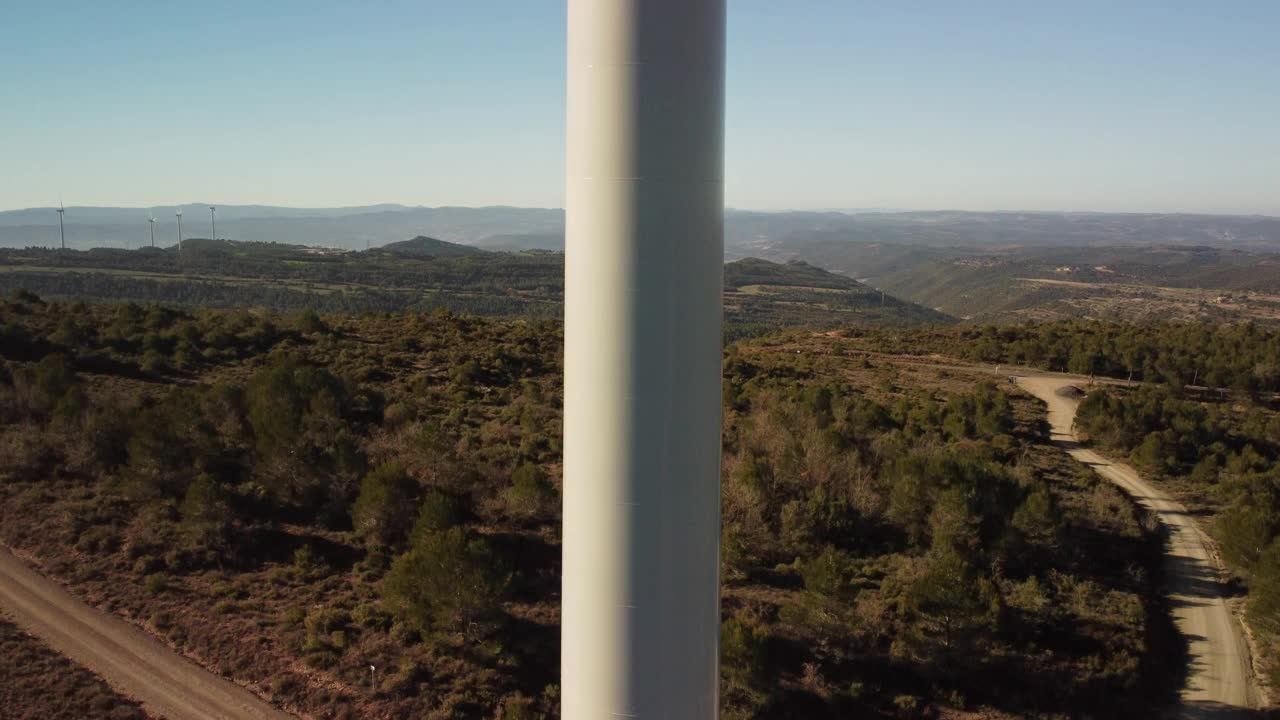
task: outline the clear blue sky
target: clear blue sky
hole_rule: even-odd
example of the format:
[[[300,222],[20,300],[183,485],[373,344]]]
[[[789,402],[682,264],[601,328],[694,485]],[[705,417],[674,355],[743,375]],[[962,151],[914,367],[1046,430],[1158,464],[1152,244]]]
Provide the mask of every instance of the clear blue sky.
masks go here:
[[[1075,2],[730,0],[726,204],[744,208],[932,208],[1247,212],[1280,213],[1280,1]],[[0,0],[0,209],[54,204],[60,192],[68,204],[164,205],[189,201],[324,206],[377,203],[556,206],[562,204],[565,10],[562,0],[422,0],[386,2],[32,2]]]

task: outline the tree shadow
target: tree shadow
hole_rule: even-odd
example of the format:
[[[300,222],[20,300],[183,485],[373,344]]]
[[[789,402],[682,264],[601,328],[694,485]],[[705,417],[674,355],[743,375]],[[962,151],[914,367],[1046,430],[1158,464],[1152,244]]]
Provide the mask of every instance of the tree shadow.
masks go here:
[[[525,603],[537,603],[559,594],[561,577],[560,568],[561,558],[560,547],[549,542],[541,536],[533,533],[504,532],[490,534],[485,537],[499,557],[511,564],[512,576],[509,592],[512,600]]]
[[[241,529],[236,540],[235,562],[244,569],[257,569],[268,563],[292,563],[297,550],[308,545],[316,560],[334,569],[342,571],[350,570],[365,554],[361,549],[347,544],[334,541],[320,535],[302,532],[291,532],[274,526],[259,525]]]

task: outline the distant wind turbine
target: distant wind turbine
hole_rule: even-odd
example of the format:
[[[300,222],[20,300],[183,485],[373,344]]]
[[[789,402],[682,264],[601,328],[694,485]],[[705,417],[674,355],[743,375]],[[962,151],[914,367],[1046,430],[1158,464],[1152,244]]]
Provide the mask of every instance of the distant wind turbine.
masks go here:
[[[211,229],[212,235],[211,240],[216,240],[216,207],[210,205],[211,221]]]
[[[64,219],[65,207],[60,199],[60,205],[57,211],[59,218],[60,237],[62,250],[66,250],[65,240]]]
[[[155,245],[155,240],[154,225],[156,221],[152,213],[149,212],[148,218],[148,222],[150,229],[150,235],[151,245],[154,249]]]
[[[179,252],[181,252],[182,238],[182,211],[179,207],[175,212],[177,223],[177,239]]]

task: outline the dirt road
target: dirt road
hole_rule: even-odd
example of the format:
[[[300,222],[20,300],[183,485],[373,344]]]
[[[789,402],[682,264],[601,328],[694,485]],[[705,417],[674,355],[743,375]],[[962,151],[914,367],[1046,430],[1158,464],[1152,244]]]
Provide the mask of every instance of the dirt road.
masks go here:
[[[53,648],[103,677],[113,688],[142,703],[149,713],[172,720],[290,720],[295,717],[275,709],[248,691],[195,665],[138,629],[116,618],[88,606],[54,583],[37,574],[6,550],[0,547],[0,604],[20,626],[44,640]]]
[[[1087,464],[1106,479],[1118,485],[1157,515],[1170,532],[1165,561],[1175,622],[1189,644],[1189,666],[1187,682],[1181,693],[1182,704],[1178,717],[1191,719],[1240,717],[1255,702],[1249,656],[1239,628],[1223,599],[1218,570],[1208,539],[1181,505],[1140,477],[1130,466],[1111,462],[1091,450],[1079,446],[1072,428],[1078,401],[1058,394],[1059,389],[1085,381],[1063,376],[1033,376],[1017,377],[1019,386],[1046,402],[1053,440],[1078,461]]]

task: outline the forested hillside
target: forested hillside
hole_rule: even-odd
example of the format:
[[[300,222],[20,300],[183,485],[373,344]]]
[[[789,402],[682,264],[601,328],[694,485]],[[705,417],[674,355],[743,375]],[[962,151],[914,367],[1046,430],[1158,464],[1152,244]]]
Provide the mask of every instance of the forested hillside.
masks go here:
[[[1134,466],[1193,509],[1216,540],[1229,569],[1247,592],[1248,615],[1273,685],[1280,686],[1280,556],[1280,350],[1280,332],[1246,324],[1231,326],[1186,325],[1148,326],[1073,321],[1015,326],[964,327],[918,331],[850,330],[839,341],[823,340],[821,353],[853,357],[869,351],[914,355],[941,354],[995,365],[1021,365],[1115,379],[1108,385],[1089,386],[1076,416],[1076,430],[1084,441]],[[793,335],[787,347],[803,347],[807,336]]]
[[[1158,320],[1194,320],[1203,321],[1252,319],[1280,323],[1280,256],[1203,246],[1196,247],[1142,246],[1097,248],[1086,247],[1018,248],[995,252],[953,251],[933,259],[915,256],[874,276],[875,284],[901,296],[954,315],[989,321],[1078,317],[1135,321]]]
[[[984,322],[998,322],[1074,318],[1132,321],[1225,321],[1254,320],[1280,324],[1280,256],[1272,249],[1243,250],[1224,240],[1207,237],[1202,244],[1169,244],[1173,237],[1141,244],[1082,245],[1070,237],[1059,244],[1035,245],[1025,237],[1011,237],[1006,243],[930,244],[922,242],[922,238],[871,238],[856,242],[816,232],[766,244],[755,251],[763,258],[782,261],[801,258],[826,269],[860,279],[895,295],[958,317]]]
[[[0,306],[6,340],[0,346],[0,539],[34,556],[77,594],[131,619],[185,652],[293,710],[337,718],[535,718],[557,714],[561,337],[552,321],[471,318],[442,311],[353,317],[186,310],[156,305],[61,303],[21,292]],[[774,336],[730,345],[725,362],[723,714],[731,718],[1134,716],[1171,699],[1180,650],[1159,597],[1159,542],[1150,520],[1121,494],[1046,445],[1038,403],[968,375],[814,352],[843,338],[809,334],[805,352]]]
[[[0,250],[0,293],[24,288],[46,297],[174,303],[190,307],[253,308],[294,311],[310,308],[323,312],[351,313],[441,309],[492,316],[560,318],[563,298],[563,254],[543,251],[490,252],[420,236],[367,251],[347,252],[274,243],[188,240],[182,248],[90,251]],[[726,334],[732,338],[789,326],[830,326],[876,323],[912,324],[952,322],[946,315],[876,292],[853,280],[801,263],[778,264],[751,259],[726,264]]]
[[[985,363],[1024,365],[1041,369],[1135,381],[1229,389],[1252,395],[1280,392],[1280,331],[1249,323],[1218,325],[1174,323],[1145,325],[1081,321],[1060,321],[1011,325],[964,325],[946,328],[910,329],[851,329],[843,334],[858,341],[859,346],[883,352],[916,354],[937,353]]]

